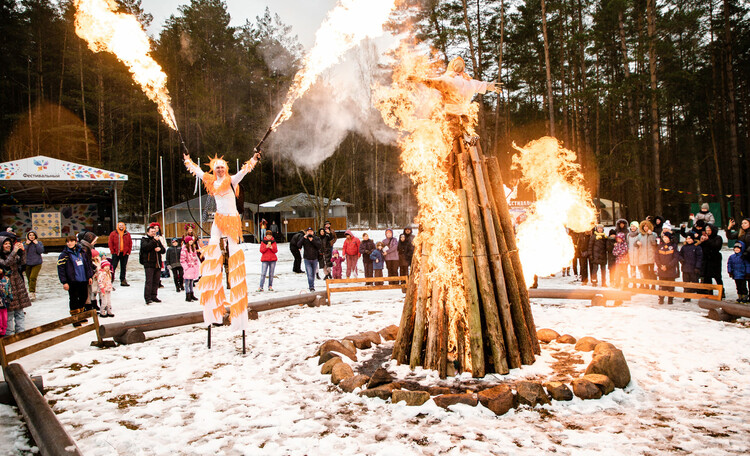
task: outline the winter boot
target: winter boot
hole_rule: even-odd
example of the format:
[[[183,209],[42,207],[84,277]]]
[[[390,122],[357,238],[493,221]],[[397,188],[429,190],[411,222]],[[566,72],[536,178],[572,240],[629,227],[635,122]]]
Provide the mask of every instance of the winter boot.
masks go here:
[[[672,297],[668,297],[667,304],[673,304],[674,300],[674,298]]]
[[[186,298],[185,301],[187,302],[191,302],[191,300],[190,293],[188,292],[185,293]]]
[[[126,281],[128,280],[122,280],[120,283],[121,286],[124,287],[128,287],[130,286],[128,282]]]

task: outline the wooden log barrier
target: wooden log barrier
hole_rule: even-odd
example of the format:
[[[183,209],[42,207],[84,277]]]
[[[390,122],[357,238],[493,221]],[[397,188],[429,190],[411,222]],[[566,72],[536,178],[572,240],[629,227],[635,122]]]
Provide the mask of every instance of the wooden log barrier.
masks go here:
[[[721,310],[725,313],[733,317],[743,317],[750,318],[750,306],[742,304],[706,298],[702,298],[698,300],[698,306],[703,309],[710,310],[717,310],[715,314],[719,317],[724,315],[717,311]],[[727,320],[719,320],[723,322]]]
[[[20,364],[12,363],[3,369],[4,375],[13,396],[35,443],[43,456],[66,456],[83,455],[75,442],[67,433],[47,402],[37,388],[35,384]]]
[[[17,405],[13,397],[9,386],[7,382],[0,382],[0,403],[7,405],[15,406]],[[41,376],[35,376],[30,378],[37,389],[42,395],[44,394],[43,379]]]
[[[622,301],[629,301],[633,293],[628,292],[615,289],[545,289],[538,288],[529,290],[529,298],[556,299],[568,299],[591,300],[598,296],[602,296],[605,300]]]
[[[99,333],[102,338],[111,338],[122,337],[129,329],[135,329],[142,333],[188,325],[203,323],[203,311],[195,311],[186,313],[160,316],[103,325],[99,325]],[[314,293],[307,293],[286,297],[274,298],[248,304],[248,313],[251,319],[257,316],[257,312],[271,310],[298,305],[317,305],[325,299],[325,291]],[[130,332],[137,341],[137,334]]]

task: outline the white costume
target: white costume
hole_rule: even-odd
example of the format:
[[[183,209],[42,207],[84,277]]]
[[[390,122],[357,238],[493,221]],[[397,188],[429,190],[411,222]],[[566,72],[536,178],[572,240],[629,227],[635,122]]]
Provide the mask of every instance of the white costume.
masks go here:
[[[204,320],[207,324],[222,323],[226,304],[230,306],[231,328],[237,330],[245,330],[248,326],[246,277],[244,254],[238,243],[242,236],[241,217],[236,208],[236,193],[243,178],[257,163],[255,157],[245,163],[235,176],[226,175],[218,180],[213,173],[205,173],[189,158],[184,162],[188,170],[203,181],[206,191],[214,197],[216,202],[216,211],[208,245],[201,249],[204,259],[200,269],[201,277],[197,285],[200,295],[200,304],[204,306]],[[228,302],[225,296],[222,275],[222,253],[220,247],[220,240],[224,235],[228,241],[228,272],[230,289]],[[226,161],[214,157],[209,164],[213,171],[218,164],[228,169]]]

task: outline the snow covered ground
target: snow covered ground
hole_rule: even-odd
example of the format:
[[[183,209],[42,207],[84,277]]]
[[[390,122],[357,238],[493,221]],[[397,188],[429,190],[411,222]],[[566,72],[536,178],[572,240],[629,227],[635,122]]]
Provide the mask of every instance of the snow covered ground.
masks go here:
[[[212,350],[206,348],[206,330],[199,325],[147,334],[147,343],[104,350],[88,347],[93,337],[86,335],[20,360],[30,375],[43,375],[47,396],[59,418],[86,455],[283,455],[354,454],[380,455],[441,454],[549,454],[747,454],[750,450],[750,353],[750,329],[745,322],[727,324],[708,320],[694,302],[659,306],[654,296],[640,296],[618,308],[589,307],[586,301],[535,300],[532,307],[538,328],[548,327],[577,337],[592,336],[611,342],[623,350],[634,378],[628,387],[595,401],[557,402],[545,407],[517,409],[499,418],[483,407],[456,406],[448,413],[429,402],[417,408],[339,392],[319,370],[316,358],[307,359],[324,340],[398,324],[403,296],[398,289],[378,292],[334,295],[333,306],[318,308],[296,307],[261,314],[248,335],[248,355],[241,355],[241,338],[226,327],[215,330]],[[112,297],[116,317],[103,323],[200,309],[196,303],[186,303],[169,278],[159,294],[164,303],[147,307],[142,300],[143,275],[135,257],[131,260],[130,288],[118,288]],[[28,311],[27,328],[67,316],[67,297],[54,278],[54,256],[46,256],[37,301]],[[15,445],[2,445],[0,454],[23,454],[29,447],[19,419],[12,407],[0,406],[0,438]],[[281,244],[274,297],[299,293],[306,289],[305,275],[291,273],[291,256],[286,244]],[[545,348],[535,365],[511,371],[512,378],[552,375],[550,350]],[[247,245],[248,289],[256,289],[260,271],[257,245]],[[540,287],[574,287],[571,278],[541,278]],[[735,297],[734,284],[726,277],[728,297]],[[259,300],[269,294],[252,293],[250,300]],[[368,351],[362,351],[360,362],[368,360]],[[405,366],[390,368],[403,375]],[[438,382],[429,372],[419,374]]]

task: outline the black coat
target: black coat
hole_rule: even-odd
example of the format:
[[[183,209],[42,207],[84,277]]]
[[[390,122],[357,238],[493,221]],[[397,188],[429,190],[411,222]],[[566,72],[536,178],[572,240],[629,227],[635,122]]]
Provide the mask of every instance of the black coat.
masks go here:
[[[161,242],[150,236],[145,236],[141,239],[140,252],[141,263],[147,268],[161,268],[162,264],[162,260],[163,246]],[[156,252],[156,247],[162,248],[162,251]]]
[[[680,261],[682,265],[682,270],[691,273],[701,274],[700,273],[702,267],[703,251],[699,245],[685,243],[680,251]]]
[[[577,237],[576,248],[576,253],[579,258],[588,258],[590,255],[590,244],[592,236],[591,232],[584,232],[582,233],[578,233]]]
[[[84,259],[83,264],[87,281],[93,277],[93,270],[90,263],[85,260],[85,255],[81,247],[77,246],[72,250],[66,246],[62,253],[60,254],[57,262],[58,276],[61,283],[64,284],[75,282],[75,266],[70,254],[75,253]]]
[[[371,264],[374,261],[370,258],[370,254],[376,249],[376,245],[372,239],[368,239],[361,241],[359,250],[362,255],[363,263]]]
[[[410,266],[411,264],[414,251],[414,246],[412,242],[408,239],[402,242],[400,240],[397,248],[399,256],[399,262],[401,266]]]
[[[611,270],[615,266],[616,262],[616,257],[613,252],[614,247],[616,242],[616,237],[611,237],[611,236],[606,239],[607,261],[608,266]]]
[[[702,248],[703,258],[702,269],[701,273],[702,277],[721,277],[722,263],[722,255],[720,251],[723,244],[723,239],[716,234],[715,229],[707,240],[700,243],[700,247]]]
[[[656,253],[656,258],[657,274],[659,278],[664,278],[673,279],[678,277],[679,254],[675,243],[670,242],[669,244],[664,243],[660,244],[659,248]],[[663,271],[662,267],[666,267]]]
[[[297,244],[298,248],[303,249],[303,258],[306,260],[318,260],[321,252],[321,243],[320,239],[313,235],[311,240],[306,235],[300,239]]]
[[[595,234],[592,233],[589,239],[589,247],[588,249],[589,253],[588,257],[590,262],[601,265],[607,264],[607,236],[597,239]]]
[[[298,244],[301,238],[304,237],[305,233],[301,231],[295,233],[291,239],[290,242],[290,250],[294,252],[294,251],[299,252],[300,248]]]

